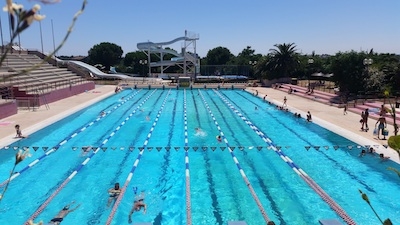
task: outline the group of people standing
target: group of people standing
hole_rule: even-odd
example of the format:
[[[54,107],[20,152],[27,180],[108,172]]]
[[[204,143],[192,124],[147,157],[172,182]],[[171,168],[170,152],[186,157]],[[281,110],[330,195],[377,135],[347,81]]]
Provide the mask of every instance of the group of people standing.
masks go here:
[[[386,140],[386,136],[388,135],[387,128],[386,130],[387,124],[385,116],[386,112],[387,111],[383,112],[381,108],[380,115],[380,116],[378,119],[375,124],[374,134],[377,135],[377,138],[380,139],[380,133],[383,137],[382,140]],[[368,124],[369,113],[369,109],[368,108],[363,111],[362,110],[360,122],[361,124],[361,130],[367,132],[368,132],[369,129]]]

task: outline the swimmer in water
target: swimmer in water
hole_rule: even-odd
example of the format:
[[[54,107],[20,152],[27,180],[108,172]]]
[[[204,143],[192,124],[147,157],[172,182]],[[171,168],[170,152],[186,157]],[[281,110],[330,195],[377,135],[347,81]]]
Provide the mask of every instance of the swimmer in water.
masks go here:
[[[132,223],[132,221],[131,216],[134,212],[139,211],[143,208],[143,214],[145,214],[147,209],[147,205],[144,202],[144,192],[142,192],[139,196],[135,196],[135,198],[133,206],[129,214],[128,219],[128,223]]]
[[[76,208],[70,209],[71,205],[75,203],[74,200],[73,202],[63,207],[63,209],[59,211],[57,215],[52,219],[51,220],[48,224],[49,225],[59,225],[68,214],[74,211],[81,206],[80,205],[80,204],[75,207]],[[29,224],[31,224],[30,222]]]
[[[222,139],[220,135],[219,135],[217,136],[216,137],[217,141],[220,142],[222,141]]]
[[[204,132],[201,128],[197,127],[195,129],[196,134],[194,135],[199,136],[205,137],[206,136],[207,136],[206,132]]]
[[[199,134],[203,132],[201,129],[202,128],[197,127],[195,128],[196,134]]]
[[[82,151],[81,155],[84,156],[88,153],[90,152],[91,148],[91,146],[84,146],[83,148],[82,146]]]
[[[107,208],[108,207],[111,205],[112,201],[115,201],[118,197],[121,192],[121,190],[119,184],[120,183],[115,183],[114,187],[109,189],[108,191],[109,197],[107,204]]]

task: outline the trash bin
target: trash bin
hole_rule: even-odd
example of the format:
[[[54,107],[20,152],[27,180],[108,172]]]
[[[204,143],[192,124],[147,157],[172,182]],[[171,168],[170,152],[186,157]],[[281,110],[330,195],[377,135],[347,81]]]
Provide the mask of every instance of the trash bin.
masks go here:
[[[395,105],[396,108],[400,108],[400,102],[396,102]]]

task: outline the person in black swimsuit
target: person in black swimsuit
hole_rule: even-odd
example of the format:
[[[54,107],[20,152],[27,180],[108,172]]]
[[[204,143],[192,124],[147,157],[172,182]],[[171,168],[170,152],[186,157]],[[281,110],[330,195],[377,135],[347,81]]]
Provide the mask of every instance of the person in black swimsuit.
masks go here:
[[[49,225],[58,225],[63,221],[64,217],[68,215],[71,212],[75,211],[80,205],[80,204],[75,207],[74,209],[70,209],[71,205],[75,203],[74,201],[69,204],[63,207],[63,209],[52,219],[51,220],[48,224]]]

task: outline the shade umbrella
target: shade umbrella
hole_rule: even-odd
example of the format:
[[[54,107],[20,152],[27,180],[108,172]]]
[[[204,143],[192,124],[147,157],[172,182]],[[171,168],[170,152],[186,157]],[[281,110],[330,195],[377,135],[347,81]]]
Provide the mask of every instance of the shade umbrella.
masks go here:
[[[319,72],[311,74],[311,76],[316,77],[322,77],[325,75],[323,73]]]

